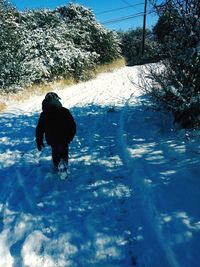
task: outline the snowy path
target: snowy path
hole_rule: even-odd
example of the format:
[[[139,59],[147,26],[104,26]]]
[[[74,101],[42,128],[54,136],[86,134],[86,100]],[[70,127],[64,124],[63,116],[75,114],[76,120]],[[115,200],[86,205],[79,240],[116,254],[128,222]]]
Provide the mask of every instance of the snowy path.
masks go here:
[[[40,112],[42,97],[35,97],[19,105],[12,104],[4,113],[0,113],[0,267],[87,267],[123,267],[134,266],[157,267],[195,267],[199,265],[200,231],[200,210],[198,205],[200,198],[200,171],[199,164],[200,146],[198,138],[187,140],[184,130],[178,131],[173,127],[171,118],[162,113],[154,112],[147,97],[141,94],[131,83],[129,77],[137,82],[138,67],[130,68],[126,67],[114,72],[101,75],[94,80],[76,85],[58,92],[62,99],[63,105],[71,109],[78,126],[78,133],[70,148],[70,178],[65,181],[60,180],[52,171],[50,150],[47,146],[41,153],[36,150],[34,140],[35,126]]]

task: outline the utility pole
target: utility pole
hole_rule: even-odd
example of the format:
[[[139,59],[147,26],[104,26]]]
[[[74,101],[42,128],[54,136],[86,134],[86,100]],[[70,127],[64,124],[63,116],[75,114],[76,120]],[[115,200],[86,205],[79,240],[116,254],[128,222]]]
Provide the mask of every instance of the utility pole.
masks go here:
[[[145,45],[145,40],[146,26],[146,20],[147,6],[147,0],[145,0],[144,7],[144,11],[143,26],[143,31],[142,46],[142,55],[144,55]]]

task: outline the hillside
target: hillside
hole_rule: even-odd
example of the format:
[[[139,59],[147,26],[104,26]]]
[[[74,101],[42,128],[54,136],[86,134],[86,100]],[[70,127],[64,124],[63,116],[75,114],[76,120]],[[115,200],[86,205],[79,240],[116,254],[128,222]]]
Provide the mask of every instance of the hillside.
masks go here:
[[[5,111],[0,114],[0,257],[0,267],[102,267],[127,267],[131,266],[160,267],[195,267],[199,265],[200,233],[200,214],[199,205],[200,195],[199,176],[200,172],[199,163],[200,143],[194,132],[182,130],[175,126],[171,117],[163,112],[157,112],[147,96],[134,87],[131,80],[137,83],[139,67],[125,67],[117,71],[99,75],[96,79],[69,87],[64,90],[54,89],[61,98],[63,105],[70,109],[76,121],[78,128],[77,136],[70,146],[69,178],[63,181],[53,172],[49,148],[47,144],[41,153],[36,150],[34,135],[43,97],[34,97],[22,103],[10,103]]]

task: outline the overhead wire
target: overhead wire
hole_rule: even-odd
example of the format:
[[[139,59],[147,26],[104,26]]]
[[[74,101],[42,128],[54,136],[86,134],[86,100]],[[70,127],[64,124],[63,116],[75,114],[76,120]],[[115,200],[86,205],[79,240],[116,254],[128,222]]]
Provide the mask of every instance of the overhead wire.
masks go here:
[[[144,12],[140,12],[138,13],[129,15],[129,16],[120,17],[118,18],[105,21],[101,22],[101,23],[105,25],[105,24],[109,24],[116,23],[122,21],[131,19],[139,17],[143,17],[144,16]],[[146,14],[150,14],[155,12],[151,10],[149,11],[147,11]]]
[[[145,14],[144,12],[140,12],[126,16],[121,17],[108,20],[101,22],[101,23],[105,25],[106,24],[111,24],[119,22],[126,20],[133,19],[139,17],[143,17]],[[133,5],[127,1],[123,0],[120,0],[124,3],[128,5],[129,6],[117,8],[103,11],[101,12],[96,13],[96,15],[98,15],[112,12],[124,9],[136,7],[142,5],[144,5],[144,3],[140,3],[134,4]],[[146,15],[151,14],[156,12],[153,10],[146,11]]]
[[[143,5],[143,3],[139,3],[137,4],[124,7],[117,8],[103,11],[101,12],[96,13],[96,15],[98,15],[108,13],[115,11],[116,11],[129,8],[134,7],[141,5]]]
[[[125,0],[121,0],[122,2],[131,7],[132,6],[134,6],[132,4]],[[144,4],[143,2],[142,5]]]

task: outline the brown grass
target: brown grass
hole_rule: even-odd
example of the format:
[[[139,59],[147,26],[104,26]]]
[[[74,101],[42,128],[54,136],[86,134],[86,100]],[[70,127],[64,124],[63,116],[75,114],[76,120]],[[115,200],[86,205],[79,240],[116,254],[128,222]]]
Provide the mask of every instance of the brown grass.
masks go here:
[[[0,112],[6,109],[6,104],[4,102],[0,102]]]
[[[111,72],[115,70],[125,66],[126,64],[125,60],[124,58],[120,58],[116,60],[111,63],[106,64],[97,66],[97,67],[94,72],[97,75],[101,73],[107,72]]]

